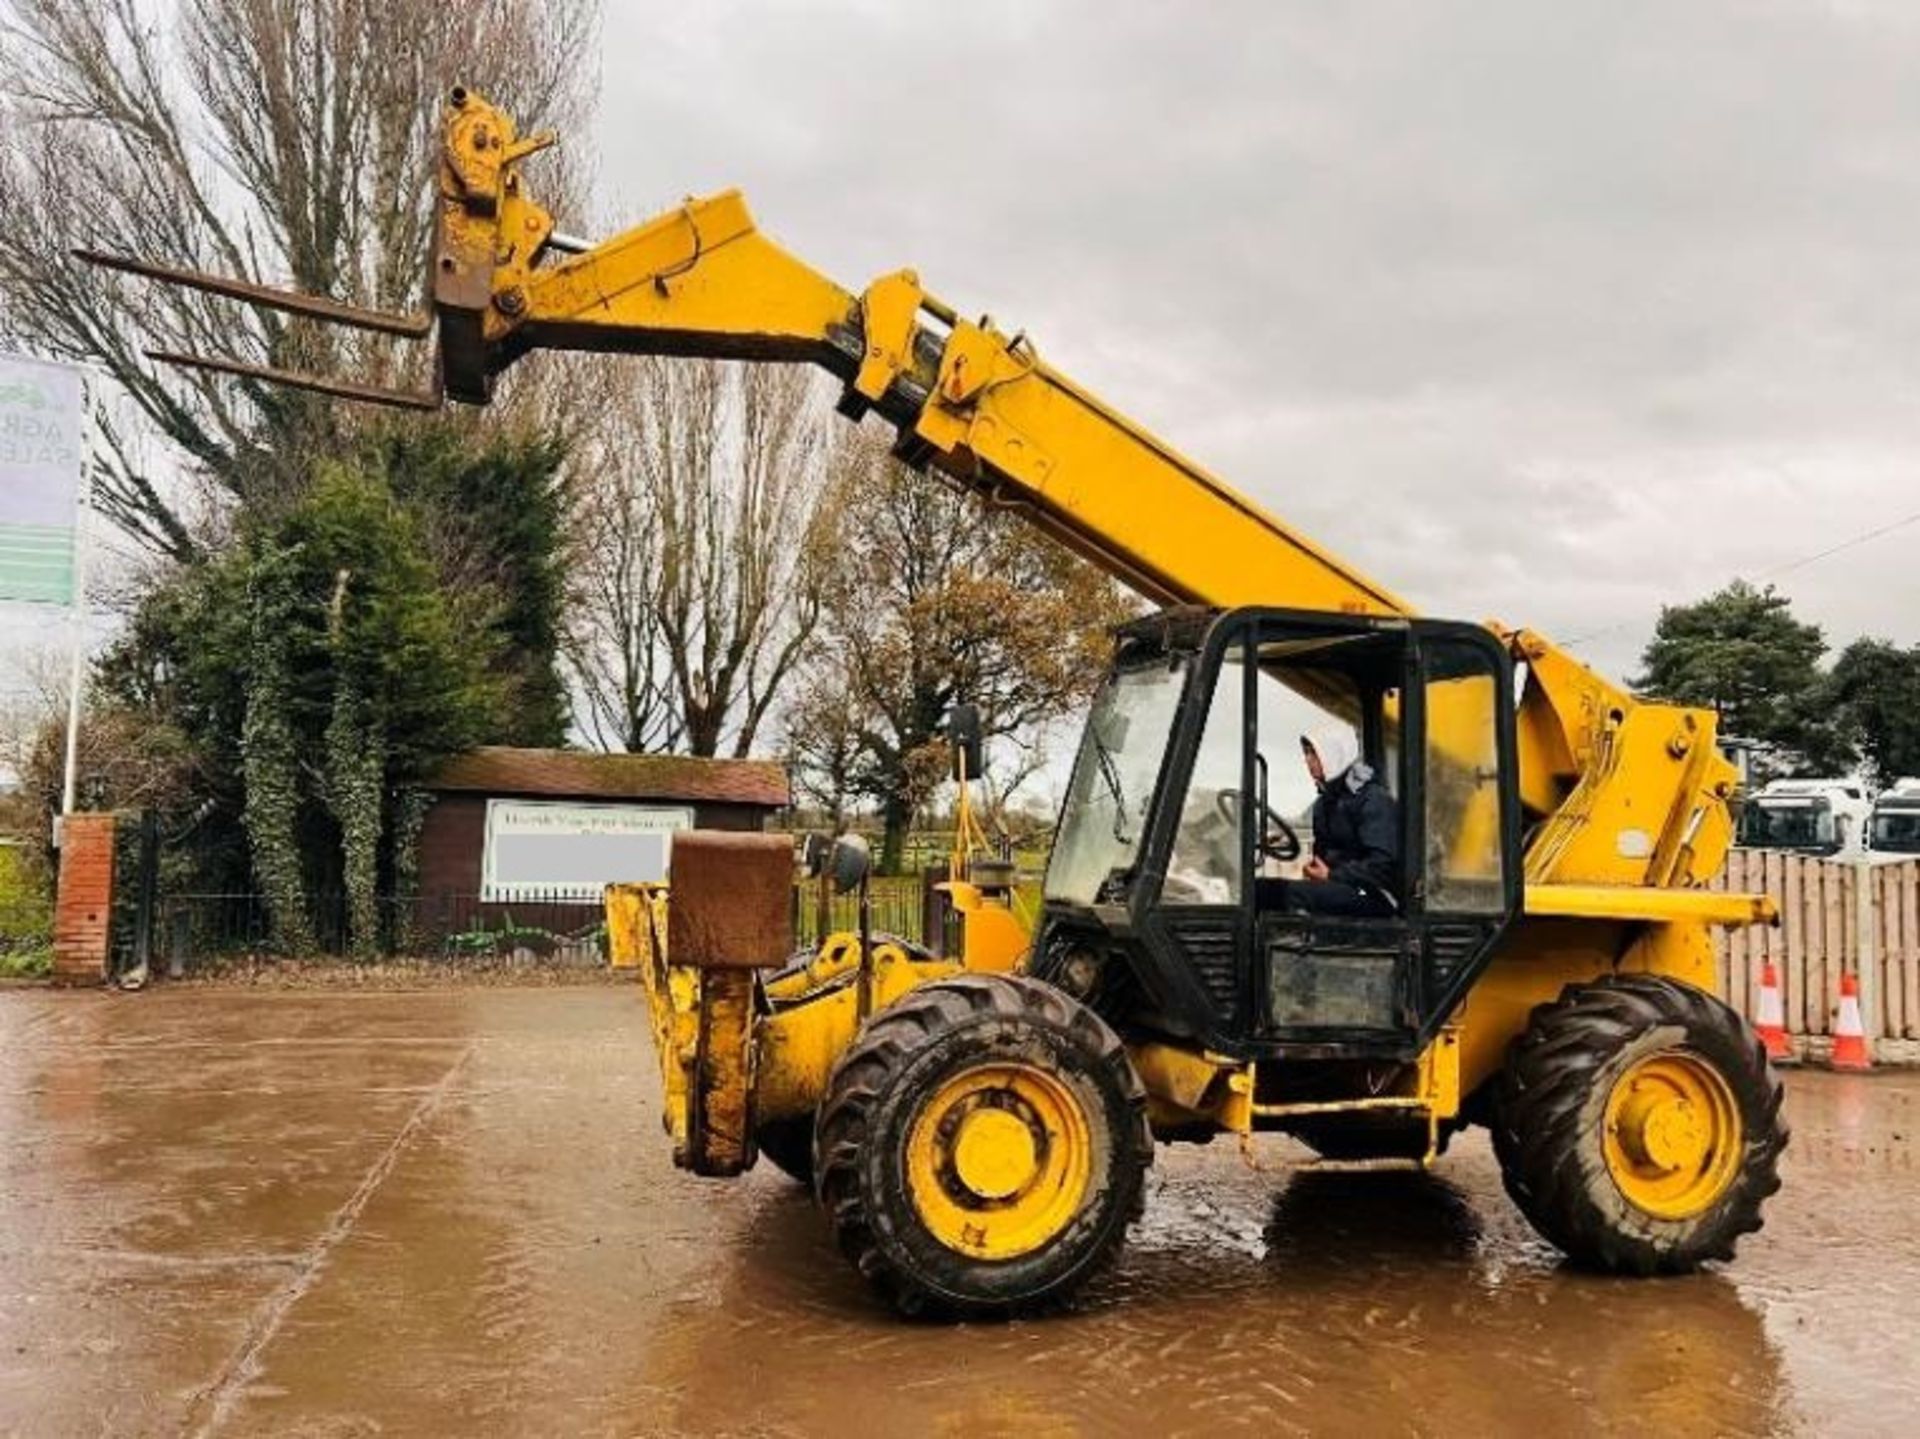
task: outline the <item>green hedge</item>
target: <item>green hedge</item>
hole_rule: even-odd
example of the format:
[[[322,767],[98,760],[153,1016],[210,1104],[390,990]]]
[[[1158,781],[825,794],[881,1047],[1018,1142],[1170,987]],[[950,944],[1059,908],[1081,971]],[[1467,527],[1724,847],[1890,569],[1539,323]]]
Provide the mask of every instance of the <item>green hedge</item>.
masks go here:
[[[38,868],[26,851],[18,845],[0,844],[0,978],[46,974],[51,962],[52,903]]]

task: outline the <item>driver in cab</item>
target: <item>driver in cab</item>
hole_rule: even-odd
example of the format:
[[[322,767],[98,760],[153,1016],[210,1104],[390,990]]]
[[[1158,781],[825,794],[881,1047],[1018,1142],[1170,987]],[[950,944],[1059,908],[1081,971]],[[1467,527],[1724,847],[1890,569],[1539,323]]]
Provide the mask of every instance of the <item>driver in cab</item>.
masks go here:
[[[1397,887],[1400,853],[1398,806],[1369,763],[1360,757],[1355,734],[1345,727],[1332,726],[1300,737],[1304,762],[1319,792],[1311,812],[1313,851],[1298,880],[1262,881],[1280,888],[1278,907],[1298,912],[1359,917],[1390,917],[1398,913]]]

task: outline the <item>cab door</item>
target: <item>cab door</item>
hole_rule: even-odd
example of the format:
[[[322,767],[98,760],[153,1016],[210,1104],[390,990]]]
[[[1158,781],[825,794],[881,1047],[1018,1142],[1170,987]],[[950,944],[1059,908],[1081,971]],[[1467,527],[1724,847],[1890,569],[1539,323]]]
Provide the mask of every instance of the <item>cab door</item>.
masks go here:
[[[1414,627],[1411,732],[1420,762],[1410,767],[1409,817],[1412,837],[1407,909],[1423,954],[1416,1002],[1422,1036],[1430,1035],[1454,1008],[1518,908],[1521,894],[1520,829],[1511,663],[1503,647],[1483,627],[1425,621]]]
[[[1404,741],[1413,649],[1406,626],[1273,614],[1262,625],[1253,742],[1258,750],[1269,829],[1283,823],[1299,837],[1299,860],[1267,865],[1255,885],[1255,962],[1261,1040],[1291,1054],[1403,1055],[1410,1052],[1421,1015],[1423,934],[1407,901],[1408,856],[1415,852],[1415,819],[1407,805],[1420,755]],[[1322,792],[1306,769],[1302,738],[1316,738],[1331,729],[1346,731],[1388,795],[1396,821],[1398,852],[1389,892],[1373,913],[1324,910],[1303,895],[1304,864],[1314,845],[1313,815]]]
[[[1199,668],[1192,728],[1175,738],[1174,754],[1192,756],[1184,771],[1169,777],[1166,808],[1172,836],[1152,922],[1175,959],[1171,974],[1179,976],[1183,992],[1155,995],[1165,1015],[1196,1004],[1206,1017],[1192,1028],[1221,1037],[1239,1036],[1245,1023],[1253,861],[1251,830],[1253,820],[1247,796],[1257,792],[1255,756],[1250,745],[1252,692],[1245,627],[1231,617],[1222,621],[1216,662]]]

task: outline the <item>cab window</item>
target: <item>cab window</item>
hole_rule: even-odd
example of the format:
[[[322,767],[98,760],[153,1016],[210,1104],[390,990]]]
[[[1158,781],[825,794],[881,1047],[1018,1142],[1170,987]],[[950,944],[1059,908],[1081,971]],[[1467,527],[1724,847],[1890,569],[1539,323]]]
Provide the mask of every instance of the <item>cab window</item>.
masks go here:
[[[1426,850],[1424,865],[1425,908],[1430,912],[1492,913],[1505,905],[1505,858],[1501,820],[1497,676],[1491,655],[1464,641],[1429,640],[1424,657],[1426,769],[1424,790]]]
[[[1243,856],[1245,808],[1240,800],[1244,789],[1246,680],[1245,647],[1237,642],[1223,655],[1179,821],[1163,891],[1166,902],[1189,904],[1236,904],[1243,893]]]

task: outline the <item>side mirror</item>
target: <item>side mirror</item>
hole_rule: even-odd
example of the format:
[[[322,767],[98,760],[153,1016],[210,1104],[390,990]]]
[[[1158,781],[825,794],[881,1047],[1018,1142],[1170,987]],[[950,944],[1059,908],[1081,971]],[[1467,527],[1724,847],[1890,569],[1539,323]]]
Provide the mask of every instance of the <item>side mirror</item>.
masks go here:
[[[870,847],[865,839],[858,835],[846,834],[840,836],[833,842],[826,866],[836,892],[844,894],[858,887],[866,878],[871,870],[872,862]]]
[[[952,777],[957,780],[964,778],[970,780],[979,778],[983,768],[983,741],[978,707],[971,704],[956,704],[948,713],[945,727],[952,751]]]

